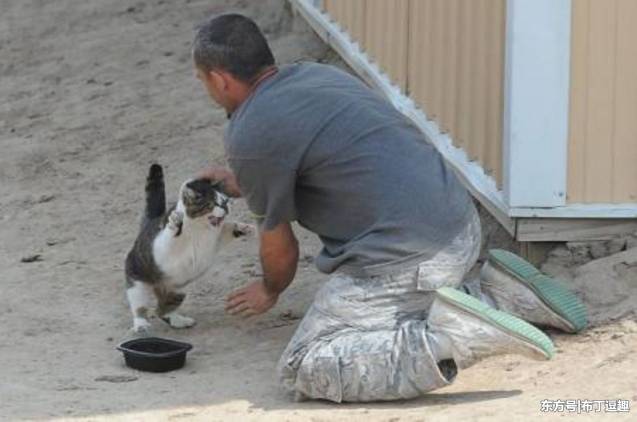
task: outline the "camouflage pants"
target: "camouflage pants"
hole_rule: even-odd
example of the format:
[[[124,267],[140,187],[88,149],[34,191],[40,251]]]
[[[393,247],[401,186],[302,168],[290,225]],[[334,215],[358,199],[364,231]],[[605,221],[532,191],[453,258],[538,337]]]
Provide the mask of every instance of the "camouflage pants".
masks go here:
[[[481,231],[479,219],[476,212],[473,219],[451,244],[440,251],[431,259],[395,274],[365,278],[354,278],[338,272],[320,289],[282,356],[278,368],[281,382],[287,390],[310,398],[352,402],[405,399],[412,398],[449,384],[451,380],[442,374],[432,354],[427,338],[427,315],[437,289],[444,286],[458,287],[479,256]]]

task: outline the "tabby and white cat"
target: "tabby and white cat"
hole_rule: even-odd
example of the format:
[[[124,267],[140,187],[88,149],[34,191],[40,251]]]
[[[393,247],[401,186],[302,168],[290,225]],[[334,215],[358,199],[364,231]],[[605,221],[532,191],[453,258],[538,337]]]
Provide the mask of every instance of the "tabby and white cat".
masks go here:
[[[228,209],[229,198],[219,190],[217,185],[203,179],[189,180],[181,186],[178,203],[170,209],[166,210],[165,187],[162,167],[154,163],[150,168],[146,183],[146,208],[140,231],[132,249],[127,255],[125,268],[128,300],[133,316],[133,331],[140,333],[150,330],[149,312],[155,298],[157,302],[156,315],[174,328],[186,328],[195,324],[195,320],[175,312],[186,297],[179,289],[201,276],[211,267],[219,250],[234,238],[247,234],[252,230],[250,225],[224,222]]]

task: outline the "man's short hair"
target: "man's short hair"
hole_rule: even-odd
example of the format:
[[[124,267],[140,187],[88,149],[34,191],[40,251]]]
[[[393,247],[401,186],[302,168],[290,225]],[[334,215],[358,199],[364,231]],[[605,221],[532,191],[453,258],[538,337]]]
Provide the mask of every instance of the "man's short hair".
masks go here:
[[[217,69],[223,70],[228,72],[238,79],[248,83],[253,81],[264,68],[274,65],[275,60],[267,41],[259,28],[253,20],[240,14],[223,14],[212,17],[198,28],[193,45],[193,58],[196,66],[207,72]]]

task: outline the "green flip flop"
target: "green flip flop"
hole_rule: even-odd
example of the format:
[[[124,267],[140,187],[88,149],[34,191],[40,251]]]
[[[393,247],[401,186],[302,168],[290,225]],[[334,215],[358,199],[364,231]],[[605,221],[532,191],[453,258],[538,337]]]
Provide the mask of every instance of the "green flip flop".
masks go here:
[[[586,328],[588,322],[587,311],[585,306],[564,284],[545,274],[540,271],[534,266],[522,258],[510,252],[499,249],[493,249],[489,251],[488,260],[495,267],[511,275],[535,292],[539,299],[552,310],[570,323],[573,327],[573,332],[578,332]]]
[[[456,289],[445,287],[436,290],[439,298],[462,309],[492,325],[496,326],[513,336],[533,345],[544,353],[549,359],[553,357],[555,353],[555,348],[550,338],[536,327],[519,318],[491,307],[475,298]]]

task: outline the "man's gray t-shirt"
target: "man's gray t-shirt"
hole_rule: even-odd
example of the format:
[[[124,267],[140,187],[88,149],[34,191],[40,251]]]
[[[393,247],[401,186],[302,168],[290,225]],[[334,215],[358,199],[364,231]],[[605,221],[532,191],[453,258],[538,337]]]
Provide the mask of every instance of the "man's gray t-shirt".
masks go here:
[[[225,137],[226,156],[248,206],[260,222],[262,229],[269,230],[281,223],[295,221],[319,236],[324,246],[315,263],[320,271],[330,273],[337,269],[355,275],[381,274],[399,266],[428,259],[453,239],[467,223],[472,208],[468,194],[438,153],[415,127],[388,102],[351,75],[330,66],[312,63],[285,65],[274,75],[262,82],[251,95],[232,115]]]

